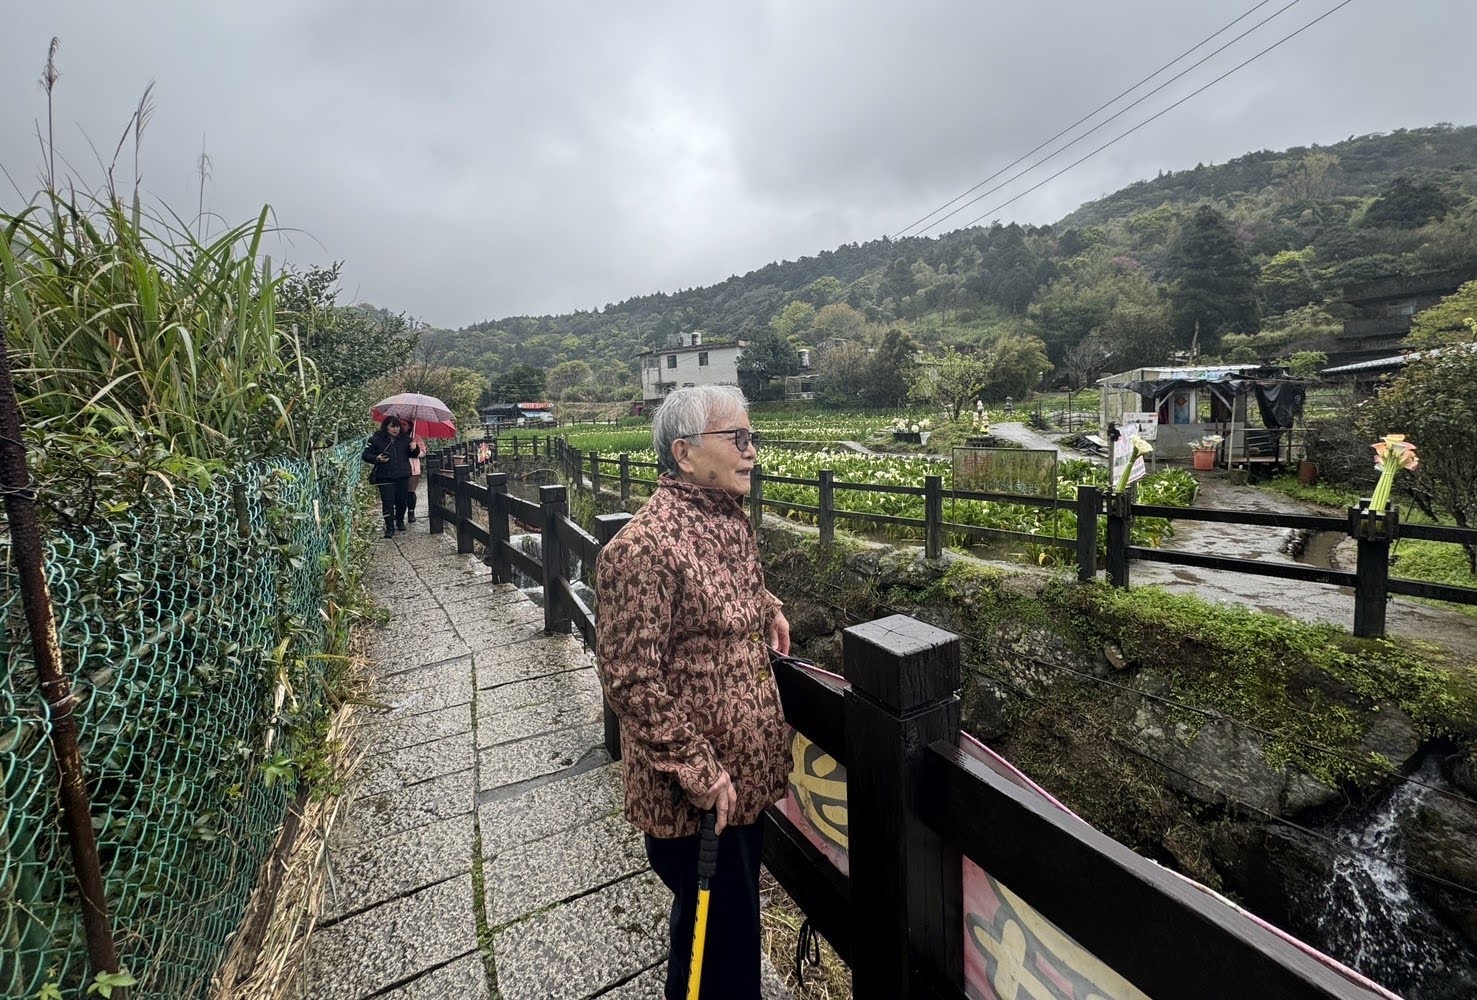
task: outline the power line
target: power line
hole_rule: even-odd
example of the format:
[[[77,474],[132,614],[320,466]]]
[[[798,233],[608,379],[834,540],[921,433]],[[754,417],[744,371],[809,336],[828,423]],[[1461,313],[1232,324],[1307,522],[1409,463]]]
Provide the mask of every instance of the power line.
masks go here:
[[[1041,187],[1166,114],[1278,47],[1350,4],[1354,0],[1343,0],[1339,4],[1305,24],[1199,88],[1075,161],[1034,185],[968,222],[962,228],[967,228],[974,225]]]
[[[1011,169],[1052,143],[1066,135],[1079,126],[1090,120],[1097,115],[1144,85],[1209,42],[1252,14],[1262,7],[1271,2],[1271,0],[1259,0],[1261,1],[1199,42],[1153,72],[1106,102],[1100,105],[1092,111],[1080,118],[1071,125],[1063,129],[1048,139],[1042,142],[1010,163],[996,171],[996,172],[949,201],[930,212],[892,235],[890,239],[896,240],[909,233],[909,231],[927,220],[932,216],[948,208],[952,205],[969,195],[1005,172]],[[1144,97],[1151,96],[1164,86],[1179,78],[1178,76],[1173,79],[1166,82]],[[1272,18],[1268,18],[1257,25],[1258,28]],[[1233,40],[1230,44],[1234,44],[1243,35]],[[1119,112],[1120,115],[1130,108],[1126,108]],[[926,228],[930,228],[937,223],[932,223]],[[1058,150],[1053,156],[1062,151]],[[1283,11],[1289,9],[1284,6]],[[1070,145],[1062,149],[1070,148]],[[1277,13],[1271,16],[1276,17]],[[1279,15],[1282,11],[1277,11]],[[1188,69],[1196,68],[1193,66]],[[1211,53],[1212,56],[1217,53]],[[1198,62],[1196,66],[1201,65]],[[1256,30],[1255,26],[1252,30]]]

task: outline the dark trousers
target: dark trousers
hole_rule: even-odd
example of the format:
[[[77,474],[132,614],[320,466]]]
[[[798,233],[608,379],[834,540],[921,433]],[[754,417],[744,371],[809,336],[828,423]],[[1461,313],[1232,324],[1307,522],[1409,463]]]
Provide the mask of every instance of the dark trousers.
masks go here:
[[[380,492],[383,515],[387,528],[399,523],[403,523],[408,503],[407,479],[401,478],[375,484]]]
[[[758,884],[762,849],[762,824],[756,823],[746,826],[730,826],[719,836],[718,871],[711,884],[702,974],[701,1000],[757,1000],[760,996],[760,908]],[[670,952],[665,989],[666,1000],[685,1000],[696,913],[698,836],[662,839],[647,835],[644,842],[651,866],[674,895],[670,916]]]

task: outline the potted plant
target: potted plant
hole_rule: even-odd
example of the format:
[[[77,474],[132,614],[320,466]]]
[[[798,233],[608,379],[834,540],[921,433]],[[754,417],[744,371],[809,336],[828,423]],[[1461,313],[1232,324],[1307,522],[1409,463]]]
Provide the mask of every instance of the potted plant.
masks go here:
[[[926,419],[922,421],[910,421],[905,418],[899,418],[892,424],[893,439],[898,442],[920,444],[924,442],[924,434],[931,426],[931,421]]]
[[[1192,454],[1192,467],[1199,471],[1208,471],[1214,468],[1217,450],[1224,439],[1221,435],[1209,434],[1193,440],[1188,443]]]

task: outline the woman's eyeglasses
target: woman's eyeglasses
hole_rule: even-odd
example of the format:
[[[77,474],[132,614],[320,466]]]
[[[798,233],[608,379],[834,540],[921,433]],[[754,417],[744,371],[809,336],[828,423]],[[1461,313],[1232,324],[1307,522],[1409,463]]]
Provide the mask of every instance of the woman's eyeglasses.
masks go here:
[[[688,437],[718,435],[730,435],[736,448],[741,454],[752,445],[756,450],[761,446],[762,440],[760,432],[751,430],[747,428],[735,428],[730,430],[708,431],[683,436]]]

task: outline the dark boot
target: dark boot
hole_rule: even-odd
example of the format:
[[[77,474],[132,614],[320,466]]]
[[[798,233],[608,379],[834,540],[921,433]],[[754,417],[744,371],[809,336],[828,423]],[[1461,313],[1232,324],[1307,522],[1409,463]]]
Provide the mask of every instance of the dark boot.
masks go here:
[[[408,497],[406,516],[406,521],[414,524],[415,518],[416,494],[412,492]]]
[[[407,530],[406,522],[402,520],[396,523],[395,527],[397,531],[404,532]]]
[[[384,532],[384,538],[392,538],[395,532],[395,527],[392,521],[387,520],[385,523]]]

